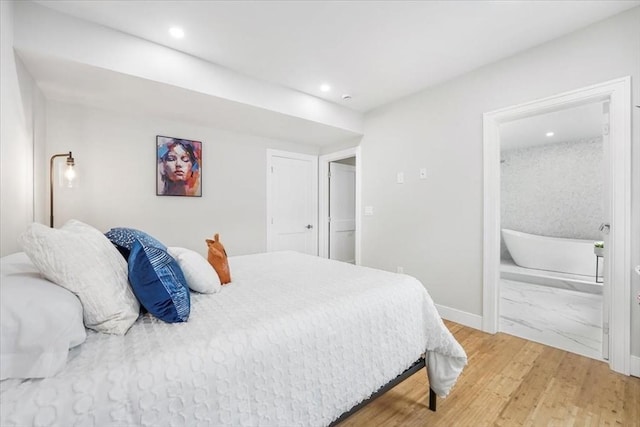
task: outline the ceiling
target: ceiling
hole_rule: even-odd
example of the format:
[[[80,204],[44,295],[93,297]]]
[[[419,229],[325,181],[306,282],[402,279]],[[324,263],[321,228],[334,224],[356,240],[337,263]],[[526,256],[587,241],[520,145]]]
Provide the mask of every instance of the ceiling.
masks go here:
[[[37,82],[39,87],[48,99],[73,104],[89,106],[131,115],[139,114],[196,124],[205,127],[213,127],[253,135],[288,141],[299,141],[318,146],[328,145],[342,141],[347,141],[360,135],[341,128],[290,116],[266,109],[224,99],[179,87],[87,65],[32,53],[24,51],[20,53],[21,59]]]
[[[602,101],[564,109],[557,111],[524,118],[505,123],[500,126],[500,142],[502,151],[510,150],[561,142],[568,142],[598,137],[602,135],[603,109]],[[553,132],[552,136],[547,136],[547,132]]]
[[[313,95],[358,111],[365,112],[412,93],[571,32],[640,4],[640,0],[624,1],[377,1],[132,1],[71,1],[37,1],[41,5],[193,55],[245,75]],[[181,26],[186,34],[182,40],[173,39],[168,33],[169,26]],[[324,93],[318,89],[323,82],[331,85],[332,91]],[[352,100],[342,101],[342,94],[351,94]]]

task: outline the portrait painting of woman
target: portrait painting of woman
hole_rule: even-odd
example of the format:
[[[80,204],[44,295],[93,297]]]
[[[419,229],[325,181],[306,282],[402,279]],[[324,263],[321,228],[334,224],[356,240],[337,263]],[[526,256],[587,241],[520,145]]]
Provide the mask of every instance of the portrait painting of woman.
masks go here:
[[[161,136],[156,136],[157,150],[157,195],[166,196],[193,196],[198,197],[202,195],[201,186],[202,158],[201,159],[202,145],[201,141],[197,141]]]

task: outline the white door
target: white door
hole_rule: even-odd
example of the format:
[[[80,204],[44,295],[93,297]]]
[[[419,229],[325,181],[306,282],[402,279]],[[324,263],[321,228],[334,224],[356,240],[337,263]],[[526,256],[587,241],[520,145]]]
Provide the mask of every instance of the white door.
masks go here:
[[[610,338],[609,332],[610,316],[610,307],[611,291],[609,270],[611,263],[611,257],[609,231],[611,216],[611,209],[610,184],[612,177],[610,164],[611,158],[610,154],[609,133],[609,102],[603,102],[603,126],[602,130],[603,152],[602,172],[603,188],[603,210],[604,218],[601,226],[602,238],[604,242],[604,256],[602,259],[603,293],[602,312],[602,358],[608,361]]]
[[[355,166],[331,162],[329,165],[329,258],[346,262],[355,263]]]
[[[308,155],[272,150],[268,150],[267,167],[267,251],[291,250],[314,255],[318,255],[317,234],[317,157]]]

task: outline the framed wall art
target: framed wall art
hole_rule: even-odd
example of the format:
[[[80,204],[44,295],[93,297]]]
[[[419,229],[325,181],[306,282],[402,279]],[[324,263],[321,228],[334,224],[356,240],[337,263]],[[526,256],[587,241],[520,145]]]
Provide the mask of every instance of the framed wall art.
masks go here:
[[[157,167],[157,196],[177,196],[200,197],[202,193],[201,183],[202,173],[202,142],[158,135],[156,139]]]

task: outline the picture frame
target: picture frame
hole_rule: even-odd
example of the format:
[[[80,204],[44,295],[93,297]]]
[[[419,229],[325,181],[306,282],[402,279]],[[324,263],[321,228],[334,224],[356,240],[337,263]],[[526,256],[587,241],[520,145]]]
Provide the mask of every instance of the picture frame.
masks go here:
[[[156,196],[202,197],[202,142],[180,138],[156,135],[156,161],[157,169]]]

